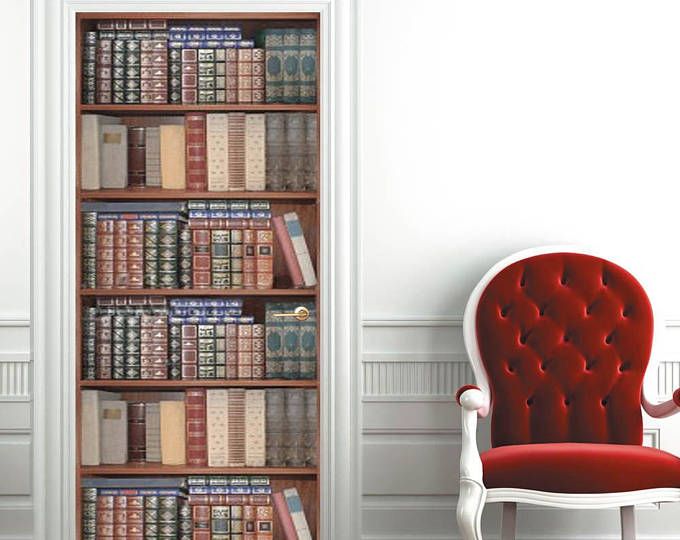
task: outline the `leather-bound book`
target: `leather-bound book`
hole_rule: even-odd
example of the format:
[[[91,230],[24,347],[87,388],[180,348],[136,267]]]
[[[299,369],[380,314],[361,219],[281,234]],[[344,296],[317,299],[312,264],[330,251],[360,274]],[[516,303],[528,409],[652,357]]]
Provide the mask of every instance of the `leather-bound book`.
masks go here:
[[[201,48],[198,52],[198,103],[205,104],[214,104],[216,99],[215,86],[215,54],[217,51],[213,48]]]
[[[185,133],[184,126],[174,125],[160,125],[161,161],[161,180],[163,189],[186,189],[185,141]]]
[[[167,40],[143,40],[140,42],[141,52],[140,58],[141,72],[141,103],[158,104],[167,103],[168,93],[168,81],[167,77],[168,57]]]
[[[283,368],[283,340],[284,318],[275,316],[283,311],[287,307],[287,304],[267,302],[265,306],[266,353],[266,379],[275,379],[282,378],[284,373]]]
[[[160,406],[158,402],[148,402],[145,408],[145,446],[146,450],[145,461],[151,463],[161,463],[160,430]]]
[[[272,497],[276,515],[282,530],[285,540],[298,540],[298,536],[294,525],[285,499],[282,493],[278,492],[273,494]]]
[[[193,324],[183,324],[181,328],[181,378],[191,380],[198,378],[198,338],[197,325]]]
[[[193,540],[211,540],[211,507],[208,505],[197,505],[192,507],[193,523]]]
[[[97,258],[97,212],[83,211],[81,214],[81,240],[82,244],[81,261],[81,286],[84,288],[96,288]]]
[[[129,126],[127,139],[128,143],[128,187],[143,187],[146,182],[146,131],[145,127],[137,126]]]
[[[159,219],[159,235],[158,239],[159,247],[158,253],[159,263],[159,287],[173,289],[178,288],[179,284],[178,264],[179,234],[179,223],[177,218],[169,216],[169,219]]]
[[[206,412],[207,433],[208,463],[209,467],[226,467],[228,463],[228,390],[220,388],[211,389],[206,390],[206,401],[207,405]]]
[[[181,54],[182,73],[181,78],[181,92],[183,104],[193,104],[197,103],[198,97],[198,49],[182,49]]]
[[[226,355],[226,379],[238,379],[238,324],[225,324],[225,333],[226,337],[225,341]]]
[[[114,222],[114,234],[113,238],[114,258],[114,288],[127,288],[129,281],[127,251],[127,227],[128,223],[126,219],[116,219]]]
[[[145,154],[145,171],[146,169],[145,182],[146,186],[151,187],[161,187],[161,169],[160,146],[160,128],[156,126],[146,127]]]
[[[305,425],[303,442],[305,463],[307,467],[313,467],[317,465],[317,443],[318,409],[318,394],[316,389],[305,389]]]
[[[81,522],[81,540],[97,540],[97,488],[83,487],[81,490],[81,513],[82,517]]]
[[[112,124],[121,124],[121,118],[94,114],[85,114],[81,116],[81,188],[85,190],[93,190],[101,188],[101,176],[102,172],[100,130],[103,125]]]
[[[266,147],[265,151],[266,165],[266,186],[269,191],[283,191],[285,188],[284,170],[286,166],[286,113],[280,113],[266,113]]]
[[[230,254],[229,250],[230,246],[229,240],[230,236],[230,231],[226,230],[211,230],[211,279],[213,288],[229,288],[231,284],[230,281]]]
[[[257,323],[252,325],[252,350],[252,379],[264,379],[265,377],[266,351],[265,340],[265,325]]]
[[[83,390],[81,394],[81,464],[85,466],[96,466],[101,464],[101,434],[100,427],[102,402],[107,401],[120,400],[120,394],[96,390]]]
[[[193,249],[191,241],[192,232],[185,220],[179,221],[179,277],[179,287],[185,289],[193,288]]]
[[[228,189],[231,191],[244,191],[246,187],[245,152],[245,113],[228,113],[228,183],[229,181]]]
[[[232,388],[228,390],[228,466],[233,467],[245,467],[245,389],[241,388]]]
[[[304,189],[304,174],[305,140],[306,135],[305,128],[305,113],[291,113],[286,115],[286,136],[285,157],[283,173],[283,177],[285,189],[295,191],[299,191]]]
[[[226,379],[226,328],[224,324],[215,324],[215,379]]]
[[[207,163],[206,140],[206,117],[205,113],[190,113],[185,115],[186,170],[186,186],[188,190],[199,191],[203,191],[207,190]]]
[[[198,379],[215,379],[215,324],[198,324]]]
[[[96,536],[97,540],[113,540],[114,536],[114,497],[113,492],[117,490],[97,490],[96,515]]]
[[[127,262],[128,284],[129,288],[141,289],[144,285],[144,220],[140,219],[131,219],[127,221]]]
[[[238,103],[252,103],[252,49],[238,49]]]
[[[283,65],[284,29],[265,29],[262,34],[260,41],[265,50],[266,62],[265,60],[266,69],[265,78],[266,82],[265,86],[266,92],[265,98],[267,103],[281,103],[283,100]]]
[[[112,363],[112,378],[118,380],[126,379],[126,316],[116,313],[111,317],[112,323],[111,333]]]
[[[125,464],[128,460],[128,437],[127,414],[127,401],[113,400],[111,401],[101,401],[101,414],[100,418],[101,426],[101,464]]]
[[[186,431],[185,406],[184,402],[178,401],[160,401],[161,428],[161,460],[164,465],[186,465]]]
[[[186,410],[186,422],[187,464],[193,466],[204,466],[208,465],[207,445],[206,422],[206,390],[200,388],[196,389],[187,389],[185,398]]]
[[[141,99],[141,82],[140,78],[141,74],[140,58],[141,60],[140,41],[136,39],[129,39],[125,41],[125,90],[124,94],[125,98],[125,103],[129,103],[133,104],[140,103]]]
[[[101,188],[125,188],[127,185],[127,175],[128,171],[127,158],[127,129],[126,125],[108,124],[101,125],[100,134],[101,178]]]
[[[209,191],[226,191],[228,188],[228,115],[224,113],[212,113],[207,115],[206,122],[207,167],[207,182]]]
[[[303,170],[303,178],[304,190],[313,191],[317,189],[318,181],[318,164],[317,160],[318,142],[318,127],[316,114],[312,113],[305,113],[305,136],[304,147]]]
[[[146,429],[145,402],[130,402],[128,405],[128,461],[132,463],[144,463],[146,455]]]
[[[285,418],[284,409],[285,401],[284,390],[280,388],[266,390],[265,416],[266,448],[266,465],[272,467],[280,467],[285,466],[285,457],[283,445],[283,440],[285,424]]]
[[[296,212],[291,212],[284,214],[284,220],[300,266],[306,287],[311,287],[316,286],[317,282],[316,275],[304,235],[299,219]]]
[[[251,229],[245,229],[243,232],[243,288],[248,289],[255,289],[257,284],[257,254],[256,231]]]
[[[141,379],[141,336],[140,315],[125,315],[125,379],[130,380]]]
[[[304,282],[300,267],[286,226],[282,216],[276,216],[272,218],[273,228],[276,234],[279,249],[283,255],[287,270],[291,281],[292,287],[298,288],[304,286]]]
[[[316,90],[317,86],[316,65],[316,57],[317,37],[316,30],[312,28],[300,29],[299,48],[299,76],[300,80],[299,95],[299,103],[316,103]]]
[[[167,365],[168,371],[168,378],[171,380],[180,380],[183,378],[182,373],[182,325],[177,322],[171,322],[168,327],[168,361]]]
[[[264,467],[266,462],[265,406],[265,390],[247,390],[245,393],[245,405],[246,453],[245,461],[247,467]]]
[[[182,73],[181,49],[168,49],[168,102],[174,104],[180,104],[182,101],[182,89],[181,85]]]
[[[96,44],[96,102],[100,104],[108,104],[112,102],[112,40],[99,39]]]
[[[289,28],[284,30],[283,39],[283,60],[282,64],[283,70],[283,103],[299,103],[300,95],[300,68],[299,64],[300,46],[300,29],[294,28]]]
[[[274,259],[273,246],[273,230],[257,230],[256,233],[256,289],[269,289],[273,288],[273,263]]]
[[[283,495],[286,501],[290,515],[296,531],[298,540],[313,540],[305,514],[301,499],[296,488],[283,489]]]
[[[237,357],[238,379],[252,379],[252,324],[241,324],[236,326],[237,330]]]
[[[212,280],[211,271],[211,230],[201,228],[192,230],[192,244],[193,248],[192,269],[193,284],[194,288],[210,288]]]
[[[266,189],[265,164],[265,114],[247,114],[245,124],[245,162],[246,190],[251,191],[261,191]]]
[[[226,103],[238,103],[238,49],[233,48],[225,49],[226,55]]]
[[[285,427],[283,443],[286,457],[286,466],[293,467],[305,467],[305,457],[302,446],[305,422],[304,419],[305,412],[304,403],[304,389],[290,388],[284,390],[285,398]]]
[[[97,363],[96,340],[96,325],[97,307],[83,306],[81,314],[82,319],[81,360],[81,378],[84,380],[95,380],[97,377]]]
[[[168,339],[167,320],[167,315],[161,314],[156,314],[146,313],[141,315],[141,379],[167,379]]]
[[[81,64],[82,66],[82,84],[81,103],[86,104],[92,104],[96,103],[96,82],[97,32],[91,31],[83,33],[82,60]]]
[[[299,335],[299,378],[304,379],[311,380],[316,378],[317,354],[316,337],[317,339],[317,315],[316,308],[313,302],[298,304],[308,309],[309,313],[309,317],[303,321],[298,321]]]
[[[107,313],[99,313],[96,318],[96,351],[97,369],[96,378],[102,380],[112,379],[112,355],[113,351],[112,338],[112,316]]]
[[[266,98],[265,93],[266,89],[265,76],[265,50],[261,48],[252,49],[252,103],[264,103]]]

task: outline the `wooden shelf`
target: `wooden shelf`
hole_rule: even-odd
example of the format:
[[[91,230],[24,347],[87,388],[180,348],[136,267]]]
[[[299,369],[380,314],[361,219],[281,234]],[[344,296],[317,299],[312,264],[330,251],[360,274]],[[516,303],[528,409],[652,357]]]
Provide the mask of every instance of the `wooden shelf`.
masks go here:
[[[198,297],[211,296],[223,296],[246,297],[252,296],[265,297],[271,296],[310,297],[316,296],[317,288],[301,289],[216,289],[212,288],[206,289],[137,289],[123,288],[101,289],[87,289],[81,288],[80,293],[81,297],[115,296],[194,296]]]
[[[122,465],[79,466],[80,472],[82,476],[102,476],[171,475],[241,475],[248,474],[252,475],[289,476],[315,476],[319,473],[317,468],[295,468],[273,467],[201,467],[181,465],[165,465],[153,463],[135,464]]]
[[[91,12],[82,12],[78,14],[80,20],[140,19],[158,19],[198,21],[209,20],[233,20],[242,22],[251,20],[278,21],[302,20],[311,21],[319,21],[319,13],[311,12],[217,12],[153,12],[149,11],[141,12],[104,12],[95,11]]]
[[[198,387],[211,387],[226,388],[231,387],[264,388],[276,387],[281,388],[318,388],[319,384],[317,380],[289,380],[275,379],[253,380],[217,380],[209,379],[187,380],[155,380],[151,379],[143,380],[85,380],[79,381],[79,387],[84,388],[111,389],[139,389],[143,390],[162,389],[180,389]]]
[[[84,190],[80,191],[80,200],[156,200],[221,199],[255,199],[295,201],[318,201],[318,193],[314,191],[295,192],[277,191],[241,191],[211,192],[149,188],[140,188],[138,189],[118,189]]]
[[[125,115],[130,114],[152,116],[161,113],[169,113],[182,114],[190,112],[305,112],[314,113],[318,111],[318,104],[291,104],[281,103],[279,104],[78,104],[78,112],[83,113],[104,113]]]

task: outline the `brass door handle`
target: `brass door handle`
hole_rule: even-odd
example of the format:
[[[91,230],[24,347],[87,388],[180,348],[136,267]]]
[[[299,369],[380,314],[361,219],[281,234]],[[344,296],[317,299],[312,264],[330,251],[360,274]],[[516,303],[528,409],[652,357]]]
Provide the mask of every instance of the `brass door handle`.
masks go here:
[[[304,321],[308,319],[310,314],[309,310],[303,306],[298,306],[293,312],[275,313],[274,312],[273,317],[280,318],[287,317],[291,317],[295,318],[300,321]]]

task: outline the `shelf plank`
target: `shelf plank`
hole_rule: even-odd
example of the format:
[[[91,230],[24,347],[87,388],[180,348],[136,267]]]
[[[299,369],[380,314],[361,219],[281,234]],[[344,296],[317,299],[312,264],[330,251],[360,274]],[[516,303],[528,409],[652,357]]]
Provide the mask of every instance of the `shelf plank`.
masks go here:
[[[130,114],[138,114],[150,116],[160,113],[168,113],[183,114],[189,112],[274,112],[278,111],[285,112],[306,112],[313,113],[318,112],[318,104],[299,104],[274,103],[270,104],[78,104],[77,109],[79,113],[89,113]]]
[[[258,475],[281,476],[315,476],[319,473],[317,468],[252,467],[203,467],[180,465],[165,465],[153,463],[136,464],[130,463],[123,465],[79,466],[81,476],[123,476],[184,475]]]
[[[255,296],[260,297],[276,296],[297,297],[312,297],[316,295],[317,288],[301,289],[188,289],[135,289],[123,288],[101,289],[83,289],[79,290],[82,297],[115,296],[194,296],[198,297],[213,296],[246,297],[251,297]]]
[[[78,20],[140,19],[159,19],[195,21],[212,20],[258,21],[262,20],[266,21],[273,20],[289,21],[293,20],[318,21],[320,17],[319,13],[311,11],[307,12],[237,12],[178,12],[153,12],[149,11],[125,12],[104,12],[95,11],[91,12],[78,12]]]
[[[230,191],[212,192],[151,188],[141,188],[137,189],[118,189],[80,190],[80,200],[157,200],[218,199],[245,199],[288,200],[292,201],[303,200],[317,201],[319,194],[315,191],[296,192],[276,191]]]
[[[226,388],[231,387],[264,388],[278,387],[283,388],[316,388],[320,385],[317,380],[290,380],[274,379],[252,380],[212,380],[201,379],[195,380],[166,380],[141,379],[137,380],[80,380],[78,385],[82,388],[113,389],[139,389],[143,390],[162,389],[178,389],[198,387],[211,387]]]

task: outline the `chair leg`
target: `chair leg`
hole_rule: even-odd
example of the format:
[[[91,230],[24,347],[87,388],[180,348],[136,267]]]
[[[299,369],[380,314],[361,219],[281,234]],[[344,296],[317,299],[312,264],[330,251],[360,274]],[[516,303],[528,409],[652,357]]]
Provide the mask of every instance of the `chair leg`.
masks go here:
[[[459,498],[457,508],[457,520],[460,532],[463,540],[482,540],[481,527],[481,518],[486,498],[486,490],[477,482],[467,478],[462,478],[460,482]]]
[[[625,506],[620,508],[621,524],[621,536],[622,540],[635,540],[636,535],[635,532],[635,519],[634,506]]]
[[[511,502],[503,503],[502,524],[501,540],[515,540],[517,507],[516,503]]]

